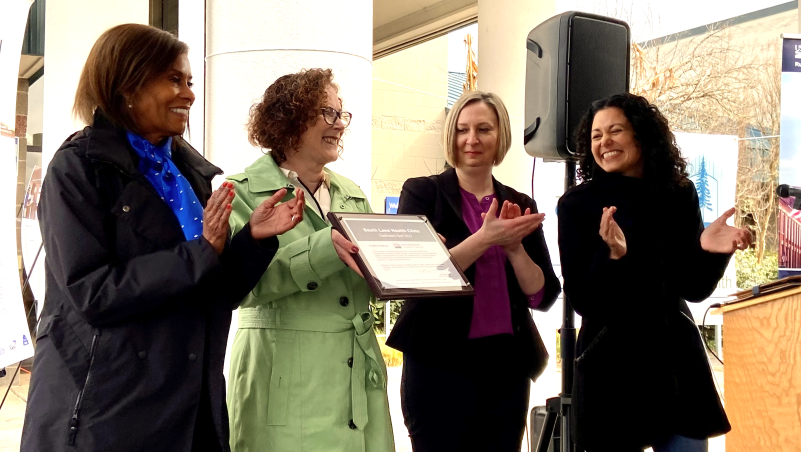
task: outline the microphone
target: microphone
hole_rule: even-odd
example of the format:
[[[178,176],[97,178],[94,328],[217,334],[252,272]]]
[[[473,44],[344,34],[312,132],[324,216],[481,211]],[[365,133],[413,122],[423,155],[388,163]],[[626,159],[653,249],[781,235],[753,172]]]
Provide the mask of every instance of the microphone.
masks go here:
[[[777,186],[776,193],[778,197],[783,198],[796,197],[795,201],[793,204],[793,208],[797,210],[801,208],[801,188],[797,187],[790,186],[786,184],[782,184]]]
[[[777,186],[776,192],[779,197],[784,198],[793,197],[797,197],[797,198],[801,197],[801,188],[795,187],[790,186],[786,184],[782,184]]]

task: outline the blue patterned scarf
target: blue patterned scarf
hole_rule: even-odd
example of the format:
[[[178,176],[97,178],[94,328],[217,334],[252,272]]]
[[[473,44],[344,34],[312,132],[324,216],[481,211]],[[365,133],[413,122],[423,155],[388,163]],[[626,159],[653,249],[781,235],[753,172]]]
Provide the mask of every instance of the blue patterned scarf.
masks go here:
[[[154,145],[145,139],[131,132],[127,132],[127,138],[133,149],[140,156],[139,167],[140,171],[152,185],[176,216],[187,240],[193,240],[198,238],[202,235],[203,227],[203,209],[189,182],[183,176],[171,160],[171,148],[172,140],[170,136],[162,145]]]

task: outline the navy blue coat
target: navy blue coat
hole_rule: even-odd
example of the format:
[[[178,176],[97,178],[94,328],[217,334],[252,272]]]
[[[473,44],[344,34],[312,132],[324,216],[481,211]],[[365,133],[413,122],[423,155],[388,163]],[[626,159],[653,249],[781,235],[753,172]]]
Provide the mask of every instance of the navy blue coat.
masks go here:
[[[247,228],[231,239],[220,256],[204,238],[186,241],[175,215],[138,170],[136,155],[129,146],[124,129],[116,128],[99,112],[91,125],[64,142],[50,164],[43,184],[39,215],[46,256],[46,291],[21,445],[21,451],[153,451],[228,450],[228,426],[222,370],[232,310],[261,277],[278,247],[277,238],[255,242]],[[211,179],[220,172],[180,138],[174,138],[173,161],[192,186],[203,206],[211,194]]]

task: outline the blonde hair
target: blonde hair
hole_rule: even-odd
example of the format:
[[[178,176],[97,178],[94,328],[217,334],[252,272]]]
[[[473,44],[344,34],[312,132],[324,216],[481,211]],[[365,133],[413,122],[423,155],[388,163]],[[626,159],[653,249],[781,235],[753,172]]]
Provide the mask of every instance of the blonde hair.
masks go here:
[[[502,162],[511,146],[512,142],[510,120],[506,107],[498,95],[480,91],[470,91],[463,94],[455,103],[446,118],[443,133],[443,146],[446,159],[451,166],[457,167],[459,163],[456,145],[456,128],[459,115],[465,107],[476,102],[482,102],[487,105],[495,112],[498,123],[498,134],[497,149],[492,163],[496,166]]]

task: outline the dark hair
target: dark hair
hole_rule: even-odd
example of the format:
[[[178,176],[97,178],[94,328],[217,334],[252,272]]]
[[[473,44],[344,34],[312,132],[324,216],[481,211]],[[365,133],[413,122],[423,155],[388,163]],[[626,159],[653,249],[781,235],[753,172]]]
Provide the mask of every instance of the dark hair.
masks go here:
[[[576,146],[579,157],[578,174],[584,182],[592,179],[594,171],[598,171],[591,149],[591,133],[594,116],[601,110],[614,107],[621,110],[631,124],[637,141],[641,147],[644,164],[644,179],[654,188],[659,190],[675,188],[684,184],[687,180],[686,163],[680,154],[674,135],[671,131],[667,120],[656,107],[643,97],[626,93],[616,95],[594,102],[589,110],[582,119],[576,133]]]
[[[269,150],[276,163],[281,164],[286,160],[287,151],[299,149],[301,136],[308,128],[308,123],[316,124],[327,97],[326,89],[332,85],[338,92],[338,88],[333,82],[333,73],[331,69],[308,69],[292,74],[281,76],[265,90],[262,100],[251,107],[248,125],[248,139],[252,144]],[[339,149],[341,154],[342,144],[340,139]]]
[[[73,110],[74,115],[88,124],[92,123],[95,110],[99,108],[114,125],[121,126],[133,131],[137,130],[135,120],[128,106],[144,86],[170,69],[178,57],[188,53],[188,46],[170,33],[150,26],[138,24],[122,24],[109,29],[100,36],[92,48],[82,71],[76,92]]]

